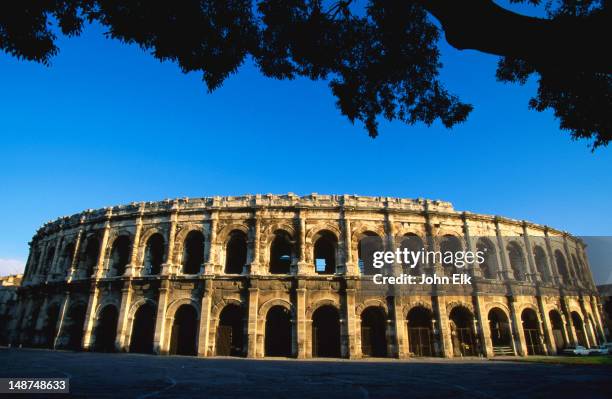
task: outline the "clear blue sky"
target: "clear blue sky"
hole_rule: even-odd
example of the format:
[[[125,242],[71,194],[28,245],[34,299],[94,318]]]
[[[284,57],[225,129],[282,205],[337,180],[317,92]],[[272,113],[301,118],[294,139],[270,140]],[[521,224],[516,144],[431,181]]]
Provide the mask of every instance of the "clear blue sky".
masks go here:
[[[441,77],[449,89],[476,107],[467,122],[448,131],[438,123],[431,127],[382,122],[379,138],[372,140],[360,125],[352,125],[340,115],[325,82],[279,81],[264,78],[248,63],[216,92],[208,94],[198,74],[183,75],[173,63],[161,63],[136,47],[105,39],[99,26],[89,26],[81,37],[59,40],[60,52],[50,67],[18,61],[0,52],[0,221],[0,260],[13,268],[27,258],[27,243],[41,223],[82,210],[138,201],[188,196],[233,195],[252,193],[341,193],[441,199],[453,202],[456,209],[525,219],[584,235],[611,235],[612,219],[610,208],[612,193],[612,148],[591,153],[586,142],[573,142],[566,132],[561,132],[552,114],[529,111],[526,104],[536,88],[533,81],[523,87],[498,83],[494,77],[496,57],[470,52],[459,52],[442,43],[444,68]]]

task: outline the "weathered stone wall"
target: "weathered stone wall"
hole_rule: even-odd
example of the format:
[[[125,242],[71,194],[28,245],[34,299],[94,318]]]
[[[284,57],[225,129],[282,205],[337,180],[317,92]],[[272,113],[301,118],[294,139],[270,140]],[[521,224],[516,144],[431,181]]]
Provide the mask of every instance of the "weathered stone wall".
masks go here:
[[[600,305],[582,242],[565,232],[523,221],[456,211],[449,202],[345,195],[312,195],[300,197],[292,194],[170,200],[91,210],[45,224],[33,238],[11,333],[14,344],[100,349],[107,318],[116,328],[112,348],[125,352],[135,347],[133,338],[138,311],[145,304],[155,309],[151,348],[158,353],[181,352],[180,325],[188,325],[188,317],[176,312],[190,305],[197,316],[194,329],[196,351],[199,356],[216,355],[223,309],[236,304],[242,313],[240,332],[233,327],[232,337],[243,333],[241,353],[248,357],[266,356],[267,319],[271,308],[284,309],[290,319],[291,355],[302,358],[317,356],[314,334],[317,328],[329,328],[327,321],[316,328],[315,312],[322,307],[336,308],[341,357],[360,358],[369,350],[393,357],[404,358],[423,350],[426,355],[448,356],[479,355],[491,356],[502,347],[522,356],[534,351],[553,354],[561,336],[564,345],[579,343],[594,345],[603,337]],[[358,243],[363,236],[376,234],[391,249],[397,238],[409,234],[419,236],[427,249],[438,250],[444,236],[455,236],[465,250],[485,244],[476,238],[485,236],[493,254],[487,270],[480,266],[466,271],[473,276],[473,285],[452,289],[433,286],[402,288],[401,294],[387,294],[364,288],[371,277],[360,274]],[[317,273],[313,248],[323,235],[333,248],[333,273]],[[284,245],[288,255],[280,261],[289,263],[286,272],[274,275],[271,252]],[[431,322],[424,327],[407,317],[415,307],[431,314]],[[245,260],[239,271],[226,273],[234,259],[243,240]],[[562,328],[552,328],[551,311],[560,317]],[[426,271],[445,275],[443,266],[435,263]],[[490,320],[491,310],[500,311],[500,323]],[[384,318],[384,341],[376,328]],[[504,331],[496,329],[501,325],[510,332],[509,340],[503,341]],[[426,334],[421,346],[415,344],[416,334]],[[375,345],[375,337],[385,344],[385,350]],[[459,326],[468,315],[471,321],[466,326]],[[196,270],[185,272],[196,259]],[[527,319],[535,314],[534,324]]]

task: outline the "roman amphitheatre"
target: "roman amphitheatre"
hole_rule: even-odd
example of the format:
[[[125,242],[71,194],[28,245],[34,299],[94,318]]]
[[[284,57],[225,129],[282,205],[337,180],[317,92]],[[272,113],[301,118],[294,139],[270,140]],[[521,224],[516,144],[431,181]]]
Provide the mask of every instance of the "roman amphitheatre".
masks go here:
[[[93,351],[212,356],[320,358],[379,358],[553,355],[567,345],[593,346],[603,340],[601,308],[582,241],[567,232],[521,220],[457,211],[449,202],[420,199],[311,194],[302,197],[291,193],[224,197],[188,198],[136,203],[86,211],[46,223],[34,234],[10,333],[10,345]],[[372,268],[359,243],[368,238],[389,251],[399,247],[434,250],[479,250],[487,253],[483,261],[466,270],[472,278],[473,284],[451,288],[429,285],[391,290],[372,289]],[[417,272],[442,275],[456,272],[448,265],[438,263],[417,268]],[[405,265],[396,264],[400,273]]]

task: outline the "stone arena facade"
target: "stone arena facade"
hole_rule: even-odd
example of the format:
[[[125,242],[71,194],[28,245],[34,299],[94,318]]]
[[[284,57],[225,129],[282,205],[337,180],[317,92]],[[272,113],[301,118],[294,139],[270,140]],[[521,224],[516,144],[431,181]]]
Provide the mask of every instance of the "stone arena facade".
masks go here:
[[[167,200],[90,210],[44,224],[34,235],[10,330],[10,344],[81,350],[138,352],[206,356],[243,356],[253,358],[280,356],[302,358],[333,357],[346,358],[432,356],[443,357],[554,354],[567,345],[593,346],[603,340],[601,306],[582,241],[567,233],[526,221],[455,211],[450,203],[441,201],[346,195],[256,195]],[[400,293],[364,289],[373,278],[363,265],[359,242],[365,237],[377,237],[385,248],[392,249],[408,238],[419,247],[437,250],[448,248],[484,249],[488,254],[484,262],[468,269],[473,284],[458,287],[428,286],[403,287]],[[421,273],[449,274],[443,263],[425,266]]]

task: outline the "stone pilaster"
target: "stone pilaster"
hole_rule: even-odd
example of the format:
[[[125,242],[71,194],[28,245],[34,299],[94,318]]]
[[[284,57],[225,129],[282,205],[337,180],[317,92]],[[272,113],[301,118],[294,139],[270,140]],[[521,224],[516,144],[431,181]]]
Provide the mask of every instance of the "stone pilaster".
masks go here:
[[[132,301],[133,292],[132,285],[132,279],[128,276],[123,283],[122,294],[118,320],[117,331],[115,345],[118,350],[124,352],[129,351],[129,338],[130,334],[129,327],[129,313]]]
[[[539,276],[536,265],[532,247],[528,231],[528,223],[524,221],[522,222],[523,236],[527,261],[526,265],[528,269],[527,272],[527,281],[535,282],[541,280],[541,276]]]
[[[173,264],[174,264],[174,254],[175,240],[178,216],[178,203],[175,201],[172,206],[172,208],[169,217],[168,244],[166,255],[166,260],[162,267],[161,275],[168,276],[174,274],[175,272]]]
[[[437,327],[435,333],[433,334],[438,336],[437,342],[440,346],[439,351],[440,355],[447,358],[453,357],[453,349],[449,321],[446,306],[446,297],[442,295],[438,295],[433,298],[434,311],[437,318]]]
[[[210,331],[211,327],[211,310],[213,289],[211,280],[205,280],[204,285],[204,290],[201,302],[201,311],[198,335],[198,356],[204,357],[205,356],[214,356],[213,347],[213,343],[209,342],[209,338],[211,335]]]
[[[157,354],[168,354],[168,347],[165,345],[166,341],[166,314],[170,292],[170,282],[167,276],[162,276],[162,279],[160,283],[158,304],[157,309],[154,337],[153,348]]]
[[[508,299],[511,316],[513,337],[514,341],[515,350],[519,356],[527,356],[527,347],[525,339],[522,320],[517,308],[516,298],[510,296]]]
[[[308,353],[306,348],[313,344],[308,345],[311,334],[307,327],[306,312],[306,288],[296,288],[296,325],[297,347],[297,358],[302,359],[312,357],[312,352]]]
[[[257,357],[257,335],[258,309],[259,289],[255,287],[249,288],[248,311],[247,341],[247,355],[249,358],[253,358]]]

